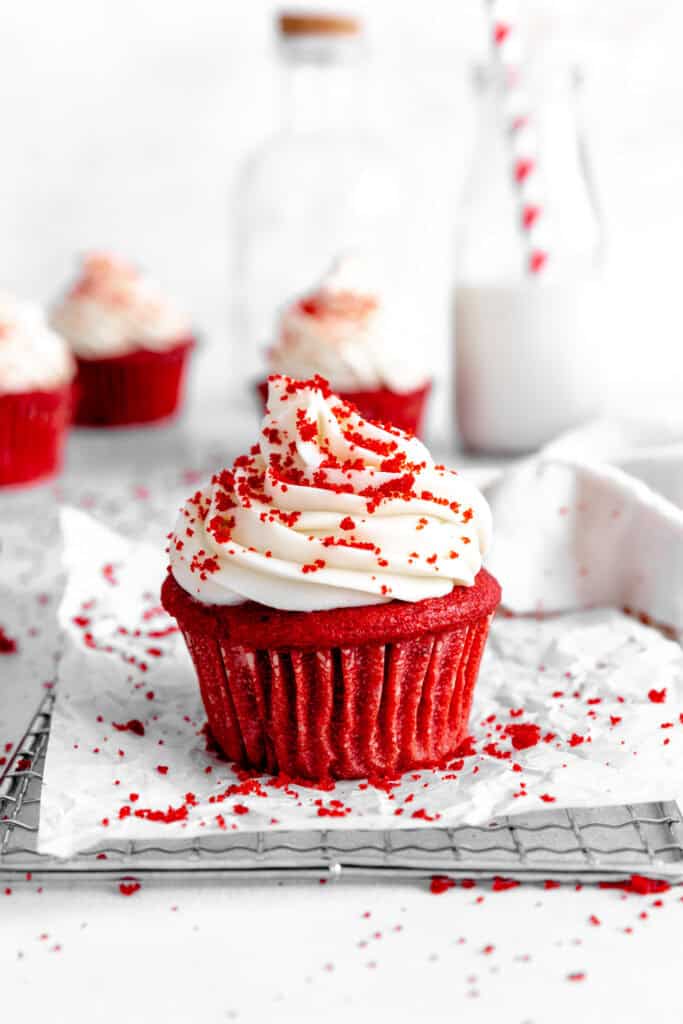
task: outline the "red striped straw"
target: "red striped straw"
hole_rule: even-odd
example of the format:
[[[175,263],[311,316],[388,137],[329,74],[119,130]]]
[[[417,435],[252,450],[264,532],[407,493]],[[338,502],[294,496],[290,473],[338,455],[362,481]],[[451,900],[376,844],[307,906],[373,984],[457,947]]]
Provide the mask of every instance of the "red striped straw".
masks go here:
[[[525,272],[535,278],[547,267],[549,255],[545,242],[544,210],[540,200],[540,186],[538,150],[530,104],[524,88],[522,68],[519,22],[513,0],[486,0],[486,5],[494,65],[501,75],[506,134],[511,160],[511,173],[518,205],[518,222],[525,249]]]

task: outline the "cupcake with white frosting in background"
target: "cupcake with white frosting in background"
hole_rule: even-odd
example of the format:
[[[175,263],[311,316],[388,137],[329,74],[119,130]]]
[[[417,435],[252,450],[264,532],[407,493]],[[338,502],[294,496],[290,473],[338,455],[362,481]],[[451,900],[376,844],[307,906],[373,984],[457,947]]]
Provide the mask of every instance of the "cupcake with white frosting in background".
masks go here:
[[[6,295],[0,295],[0,486],[28,484],[52,475],[60,469],[71,408],[72,381],[75,371],[74,362],[63,339],[50,328],[41,308]]]
[[[229,758],[246,766],[322,783],[332,779],[389,776],[418,767],[444,765],[465,738],[475,682],[491,619],[500,599],[500,587],[481,565],[492,533],[488,502],[472,484],[433,460],[421,441],[399,430],[363,420],[356,409],[333,394],[322,378],[305,381],[272,376],[258,443],[188,499],[169,538],[169,572],[162,588],[162,605],[176,618],[192,657],[213,738]]]
[[[379,276],[357,255],[349,254],[339,259],[314,290],[295,300],[281,314],[278,337],[267,353],[270,372],[307,380],[317,373],[328,380],[335,393],[356,406],[365,418],[391,424],[415,434],[421,434],[426,406],[431,386],[419,354],[419,339],[406,337],[407,322],[402,313],[404,303],[376,280]],[[264,402],[268,391],[265,380],[258,386]]]
[[[62,301],[53,309],[51,324],[67,341],[76,359],[77,373],[75,423],[84,426],[111,427],[147,424],[169,419],[178,411],[182,398],[188,358],[195,343],[190,319],[161,293],[160,289],[134,267],[109,254],[95,253],[85,258],[80,276]]]

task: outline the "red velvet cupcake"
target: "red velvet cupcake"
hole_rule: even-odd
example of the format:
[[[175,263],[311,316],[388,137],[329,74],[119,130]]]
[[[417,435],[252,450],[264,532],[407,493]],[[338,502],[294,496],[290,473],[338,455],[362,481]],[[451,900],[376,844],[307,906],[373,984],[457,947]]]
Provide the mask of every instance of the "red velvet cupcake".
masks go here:
[[[74,374],[73,362],[64,341],[49,328],[41,311],[7,297],[0,297],[0,487],[32,483],[55,474],[61,466],[64,443],[71,410],[71,380]]]
[[[465,735],[474,686],[490,622],[501,596],[498,584],[480,565],[490,532],[490,513],[481,493],[454,473],[434,464],[422,443],[398,430],[363,420],[354,408],[337,398],[320,378],[305,382],[274,376],[258,445],[186,502],[170,540],[170,571],[162,589],[163,606],[177,619],[193,660],[211,730],[223,751],[238,764],[315,781],[391,775],[417,767],[439,765],[452,755]]]
[[[358,257],[348,256],[337,262],[316,289],[291,303],[282,314],[278,338],[267,354],[271,372],[307,379],[319,373],[328,380],[338,396],[356,406],[364,418],[391,424],[412,433],[421,434],[431,385],[425,374],[414,344],[405,344],[405,317],[400,314],[396,295],[371,283],[373,274]],[[267,393],[267,380],[256,385],[265,404]]]
[[[169,419],[176,414],[182,401],[189,354],[195,345],[188,319],[165,299],[155,287],[132,267],[108,255],[92,255],[86,258],[82,275],[53,314],[53,324],[67,340],[75,354],[78,372],[74,421],[79,425],[95,427],[117,427],[149,424]]]

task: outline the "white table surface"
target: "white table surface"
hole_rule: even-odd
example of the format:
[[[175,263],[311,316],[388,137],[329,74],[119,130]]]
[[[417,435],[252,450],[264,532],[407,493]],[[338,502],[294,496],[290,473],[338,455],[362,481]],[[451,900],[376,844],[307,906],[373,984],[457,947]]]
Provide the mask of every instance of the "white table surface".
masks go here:
[[[528,885],[494,893],[488,883],[432,895],[426,882],[147,882],[131,896],[121,895],[116,881],[77,882],[23,880],[0,886],[0,1021],[86,1022],[225,1021],[378,1020],[384,1012],[394,1021],[505,1021],[514,1024],[623,1021],[676,1022],[683,1020],[683,997],[675,974],[683,916],[683,888],[645,897],[592,887],[552,889]],[[71,441],[65,482],[94,490],[103,485],[129,489],[143,481],[151,466],[166,457],[188,466],[210,451],[216,459],[229,458],[253,436],[256,420],[249,408],[234,416],[205,406],[179,430],[152,434],[145,444],[78,433]],[[0,660],[0,750],[18,738],[42,692],[41,670],[32,659],[30,635],[24,634],[18,655]],[[13,496],[18,510],[25,501],[49,501],[47,490],[31,498]]]

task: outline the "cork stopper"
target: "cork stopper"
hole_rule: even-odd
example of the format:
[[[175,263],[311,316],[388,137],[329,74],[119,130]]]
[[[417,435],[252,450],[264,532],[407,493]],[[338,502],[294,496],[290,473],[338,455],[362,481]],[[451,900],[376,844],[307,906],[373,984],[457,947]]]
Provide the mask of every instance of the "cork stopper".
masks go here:
[[[283,11],[278,16],[277,21],[280,33],[283,37],[340,36],[358,36],[362,30],[362,24],[359,19],[351,15],[320,12],[290,11]]]

